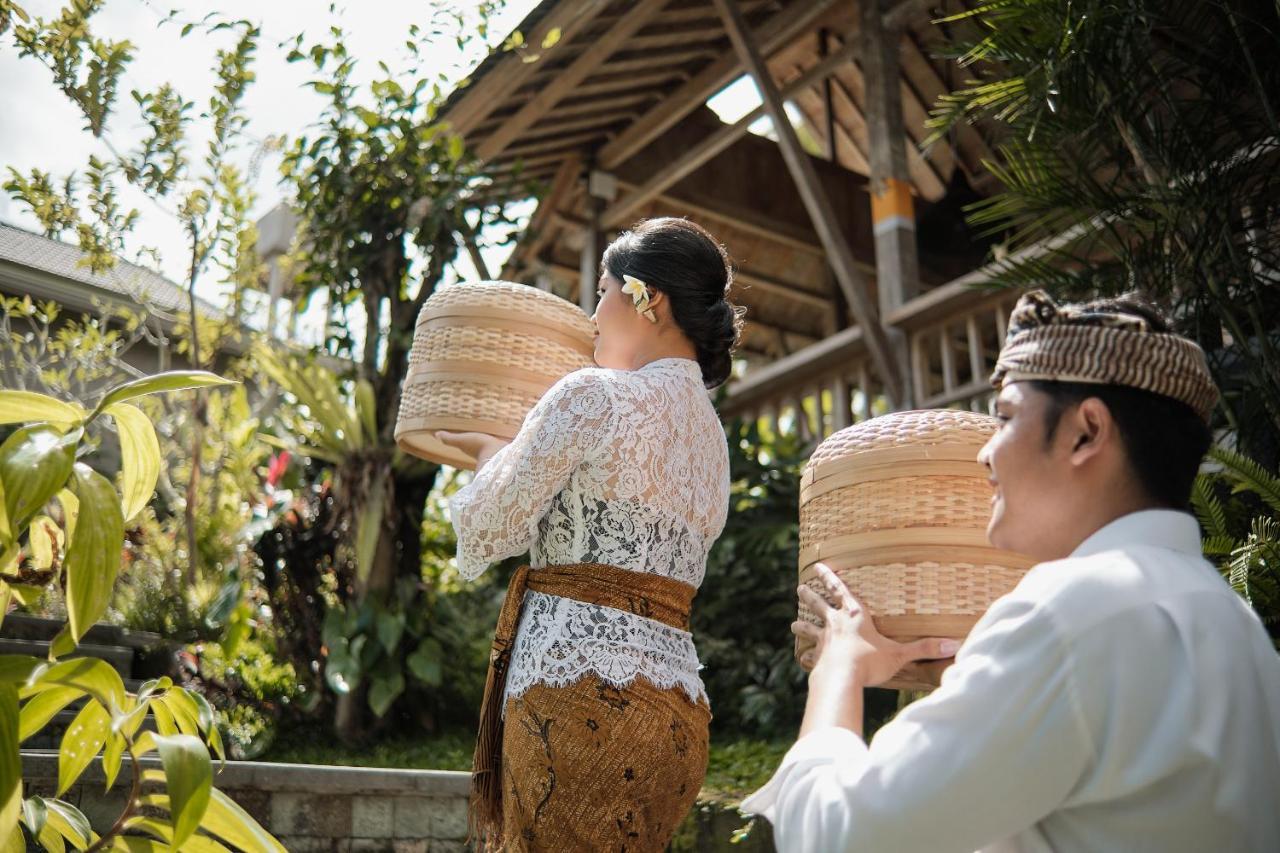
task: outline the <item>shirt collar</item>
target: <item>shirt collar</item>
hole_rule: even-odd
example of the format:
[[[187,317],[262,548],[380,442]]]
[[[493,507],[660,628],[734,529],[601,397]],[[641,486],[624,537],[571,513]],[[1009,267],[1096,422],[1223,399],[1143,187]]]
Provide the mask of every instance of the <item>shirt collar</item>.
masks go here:
[[[1193,516],[1185,512],[1163,509],[1138,511],[1118,518],[1105,525],[1084,540],[1072,553],[1071,557],[1082,557],[1136,545],[1146,545],[1166,548],[1198,556],[1202,554],[1198,523]]]
[[[664,357],[644,364],[638,369],[643,370],[658,368],[672,369],[682,373],[701,378],[701,369],[697,361],[691,359],[678,357]]]

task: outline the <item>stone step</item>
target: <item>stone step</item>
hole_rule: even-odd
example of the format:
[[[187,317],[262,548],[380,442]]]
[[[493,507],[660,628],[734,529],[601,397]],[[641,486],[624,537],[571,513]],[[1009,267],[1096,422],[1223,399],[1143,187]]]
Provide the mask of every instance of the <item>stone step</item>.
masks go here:
[[[109,646],[122,646],[134,649],[144,649],[170,644],[162,635],[147,632],[135,631],[117,626],[98,623],[91,626],[82,639],[84,643]],[[0,626],[0,638],[49,641],[53,639],[65,624],[65,620],[52,619],[20,613],[12,613],[5,616]]]
[[[155,633],[134,631],[106,624],[95,624],[89,628],[82,640],[81,646],[118,648],[132,651],[132,660],[128,670],[122,670],[123,675],[141,678],[151,678],[174,674],[174,655],[182,646]],[[63,627],[65,621],[15,613],[6,615],[0,626],[0,641],[8,640],[49,643]],[[101,656],[91,653],[83,656]]]
[[[107,646],[88,643],[82,643],[72,652],[66,658],[80,658],[87,657],[100,659],[108,663],[124,677],[133,677],[134,653],[132,648],[120,646]],[[39,640],[0,638],[0,654],[27,655],[43,658],[48,656],[50,642],[45,640]]]

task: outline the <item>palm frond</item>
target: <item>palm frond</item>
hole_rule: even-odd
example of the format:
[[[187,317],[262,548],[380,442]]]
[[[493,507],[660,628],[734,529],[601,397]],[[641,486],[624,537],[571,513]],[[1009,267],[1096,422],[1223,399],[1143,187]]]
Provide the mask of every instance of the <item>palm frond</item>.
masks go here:
[[[1230,535],[1227,524],[1226,513],[1221,501],[1214,490],[1213,481],[1209,475],[1201,474],[1194,480],[1191,496],[1191,505],[1205,532],[1207,539],[1225,539],[1234,543],[1234,539]]]
[[[1235,491],[1249,491],[1257,494],[1262,501],[1275,512],[1280,513],[1280,477],[1267,471],[1260,463],[1240,453],[1218,446],[1211,448],[1208,456],[1223,466],[1222,475],[1235,483]]]

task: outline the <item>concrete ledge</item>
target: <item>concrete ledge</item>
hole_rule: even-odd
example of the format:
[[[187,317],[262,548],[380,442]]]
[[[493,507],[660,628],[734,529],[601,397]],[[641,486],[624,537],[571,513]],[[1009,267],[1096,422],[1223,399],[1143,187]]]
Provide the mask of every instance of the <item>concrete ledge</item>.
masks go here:
[[[373,768],[230,761],[220,765],[215,761],[214,785],[220,788],[259,788],[276,792],[309,792],[333,794],[418,794],[430,796],[468,796],[471,773],[459,771]],[[57,780],[58,754],[53,750],[24,750],[21,756],[25,778]],[[101,784],[106,781],[99,761],[95,761],[84,773],[81,780]],[[126,755],[116,785],[125,786],[131,778],[130,760]],[[141,760],[146,769],[162,767],[158,757],[148,756]]]
[[[278,764],[259,762],[228,762],[220,766],[215,763],[214,785],[228,795],[292,851],[387,851],[391,853],[465,851],[470,774],[465,772]],[[80,808],[99,832],[107,828],[122,810],[133,775],[127,756],[113,788],[106,790],[100,760],[96,760],[63,798]],[[29,793],[52,795],[57,786],[58,754],[52,750],[23,750],[22,770]],[[160,768],[159,757],[148,756],[139,763],[146,769]]]

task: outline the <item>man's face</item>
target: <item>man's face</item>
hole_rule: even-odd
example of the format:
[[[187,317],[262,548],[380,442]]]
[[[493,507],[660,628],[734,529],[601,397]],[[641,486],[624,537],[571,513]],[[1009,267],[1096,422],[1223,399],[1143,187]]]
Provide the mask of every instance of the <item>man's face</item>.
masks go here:
[[[987,467],[993,488],[992,513],[987,532],[988,539],[994,546],[1022,553],[1040,560],[1059,559],[1071,550],[1058,534],[1063,528],[1064,514],[1072,512],[1072,494],[1071,437],[1066,430],[1059,429],[1051,442],[1046,442],[1045,413],[1051,398],[1025,383],[1017,382],[1004,386],[997,397],[996,414],[1001,426],[980,452],[977,460]]]

